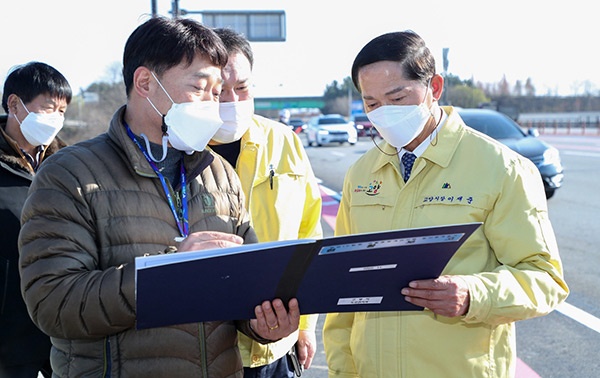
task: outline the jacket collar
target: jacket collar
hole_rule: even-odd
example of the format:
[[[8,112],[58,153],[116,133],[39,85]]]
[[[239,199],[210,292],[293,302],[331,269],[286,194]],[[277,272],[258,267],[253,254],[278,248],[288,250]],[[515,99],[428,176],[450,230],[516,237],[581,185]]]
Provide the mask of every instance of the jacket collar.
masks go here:
[[[124,149],[123,150],[134,169],[139,175],[147,177],[158,177],[136,144],[131,140],[126,131],[124,123],[124,116],[126,109],[126,104],[115,113],[111,121],[108,132],[108,137]],[[193,178],[197,176],[207,167],[211,164],[214,159],[213,153],[209,150],[205,150],[201,152],[196,152],[191,155],[185,155],[184,160],[186,170],[188,178]]]
[[[399,164],[398,153],[395,147],[391,145],[385,140],[378,144],[379,148],[383,151],[383,153],[376,147],[372,148],[374,149],[377,156],[373,165],[371,173],[374,173],[389,164],[390,165],[397,169]]]
[[[463,121],[453,107],[447,106],[449,107],[442,107],[448,116],[446,121],[437,136],[437,142],[432,142],[428,148],[423,153],[422,157],[444,168],[448,167],[464,134],[464,130]]]
[[[253,122],[244,135],[243,135],[241,140],[242,144],[242,148],[246,143],[250,143],[255,144],[259,146],[267,143],[267,138],[262,128],[259,127],[258,120],[256,114],[252,118]]]

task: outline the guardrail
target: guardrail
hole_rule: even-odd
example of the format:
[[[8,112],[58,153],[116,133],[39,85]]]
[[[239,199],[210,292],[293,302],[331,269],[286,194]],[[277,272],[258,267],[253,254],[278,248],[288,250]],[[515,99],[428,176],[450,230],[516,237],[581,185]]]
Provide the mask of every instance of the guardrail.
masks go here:
[[[600,117],[594,120],[584,120],[580,121],[568,120],[530,120],[523,122],[519,122],[520,126],[526,129],[532,128],[536,128],[540,134],[545,134],[590,135],[600,135]]]

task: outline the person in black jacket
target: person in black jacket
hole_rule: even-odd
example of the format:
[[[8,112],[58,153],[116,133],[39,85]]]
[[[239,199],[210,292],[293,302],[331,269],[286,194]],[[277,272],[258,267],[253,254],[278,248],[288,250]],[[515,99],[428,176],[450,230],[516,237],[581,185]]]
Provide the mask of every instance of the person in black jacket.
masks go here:
[[[65,112],[72,97],[71,87],[63,75],[53,67],[41,62],[31,62],[17,67],[10,72],[5,81],[2,98],[2,106],[7,114],[0,116],[0,227],[2,231],[0,235],[0,377],[20,378],[37,377],[40,371],[46,378],[51,376],[49,357],[51,345],[49,337],[40,331],[34,324],[29,316],[21,293],[18,261],[19,257],[17,243],[20,227],[20,218],[23,205],[26,199],[29,187],[38,168],[44,159],[66,145],[57,135],[63,125]]]

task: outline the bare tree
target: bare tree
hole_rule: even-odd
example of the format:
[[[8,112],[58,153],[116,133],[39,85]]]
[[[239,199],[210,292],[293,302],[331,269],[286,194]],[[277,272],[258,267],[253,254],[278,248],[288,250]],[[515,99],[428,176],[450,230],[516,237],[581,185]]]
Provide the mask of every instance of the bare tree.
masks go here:
[[[499,83],[499,87],[498,88],[499,92],[498,95],[501,96],[510,96],[510,86],[507,79],[505,75],[503,75],[502,79]]]
[[[535,93],[536,91],[531,78],[527,78],[525,85],[525,95],[529,97],[531,97],[535,96]]]
[[[523,86],[521,81],[519,80],[517,80],[514,87],[513,92],[515,96],[521,97],[523,94]]]

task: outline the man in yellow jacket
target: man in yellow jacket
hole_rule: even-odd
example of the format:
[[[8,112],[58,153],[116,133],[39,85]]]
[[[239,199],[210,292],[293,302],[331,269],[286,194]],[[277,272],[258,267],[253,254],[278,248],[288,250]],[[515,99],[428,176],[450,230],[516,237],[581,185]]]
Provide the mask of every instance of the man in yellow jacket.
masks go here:
[[[260,242],[322,237],[321,218],[321,200],[320,191],[300,138],[288,127],[282,124],[254,114],[254,105],[251,90],[251,78],[253,62],[253,55],[249,42],[241,35],[229,29],[215,29],[228,49],[229,60],[222,72],[224,80],[220,97],[220,111],[223,124],[211,141],[211,148],[230,162],[235,168],[240,178],[246,198],[246,207],[250,213],[251,221]],[[305,368],[309,368],[317,347],[315,331],[318,314],[301,316],[299,331],[275,343],[259,344],[239,332],[239,345],[244,365],[245,377],[293,377],[294,369],[286,354],[297,344],[299,363]]]
[[[548,216],[546,198],[539,172],[531,162],[497,142],[468,127],[451,107],[440,107],[438,102],[443,90],[443,77],[435,73],[435,61],[422,39],[412,31],[385,33],[371,41],[357,54],[352,69],[352,80],[362,96],[367,115],[385,141],[365,153],[347,172],[335,230],[337,235],[470,222],[484,222],[482,226],[470,237],[449,262],[439,278],[414,281],[401,291],[408,302],[424,307],[425,311],[352,313],[328,314],[324,326],[324,343],[330,377],[392,378],[407,377],[511,377],[515,375],[516,358],[514,321],[547,315],[569,295],[554,234]],[[371,183],[377,183],[378,190],[375,195],[364,190]]]

